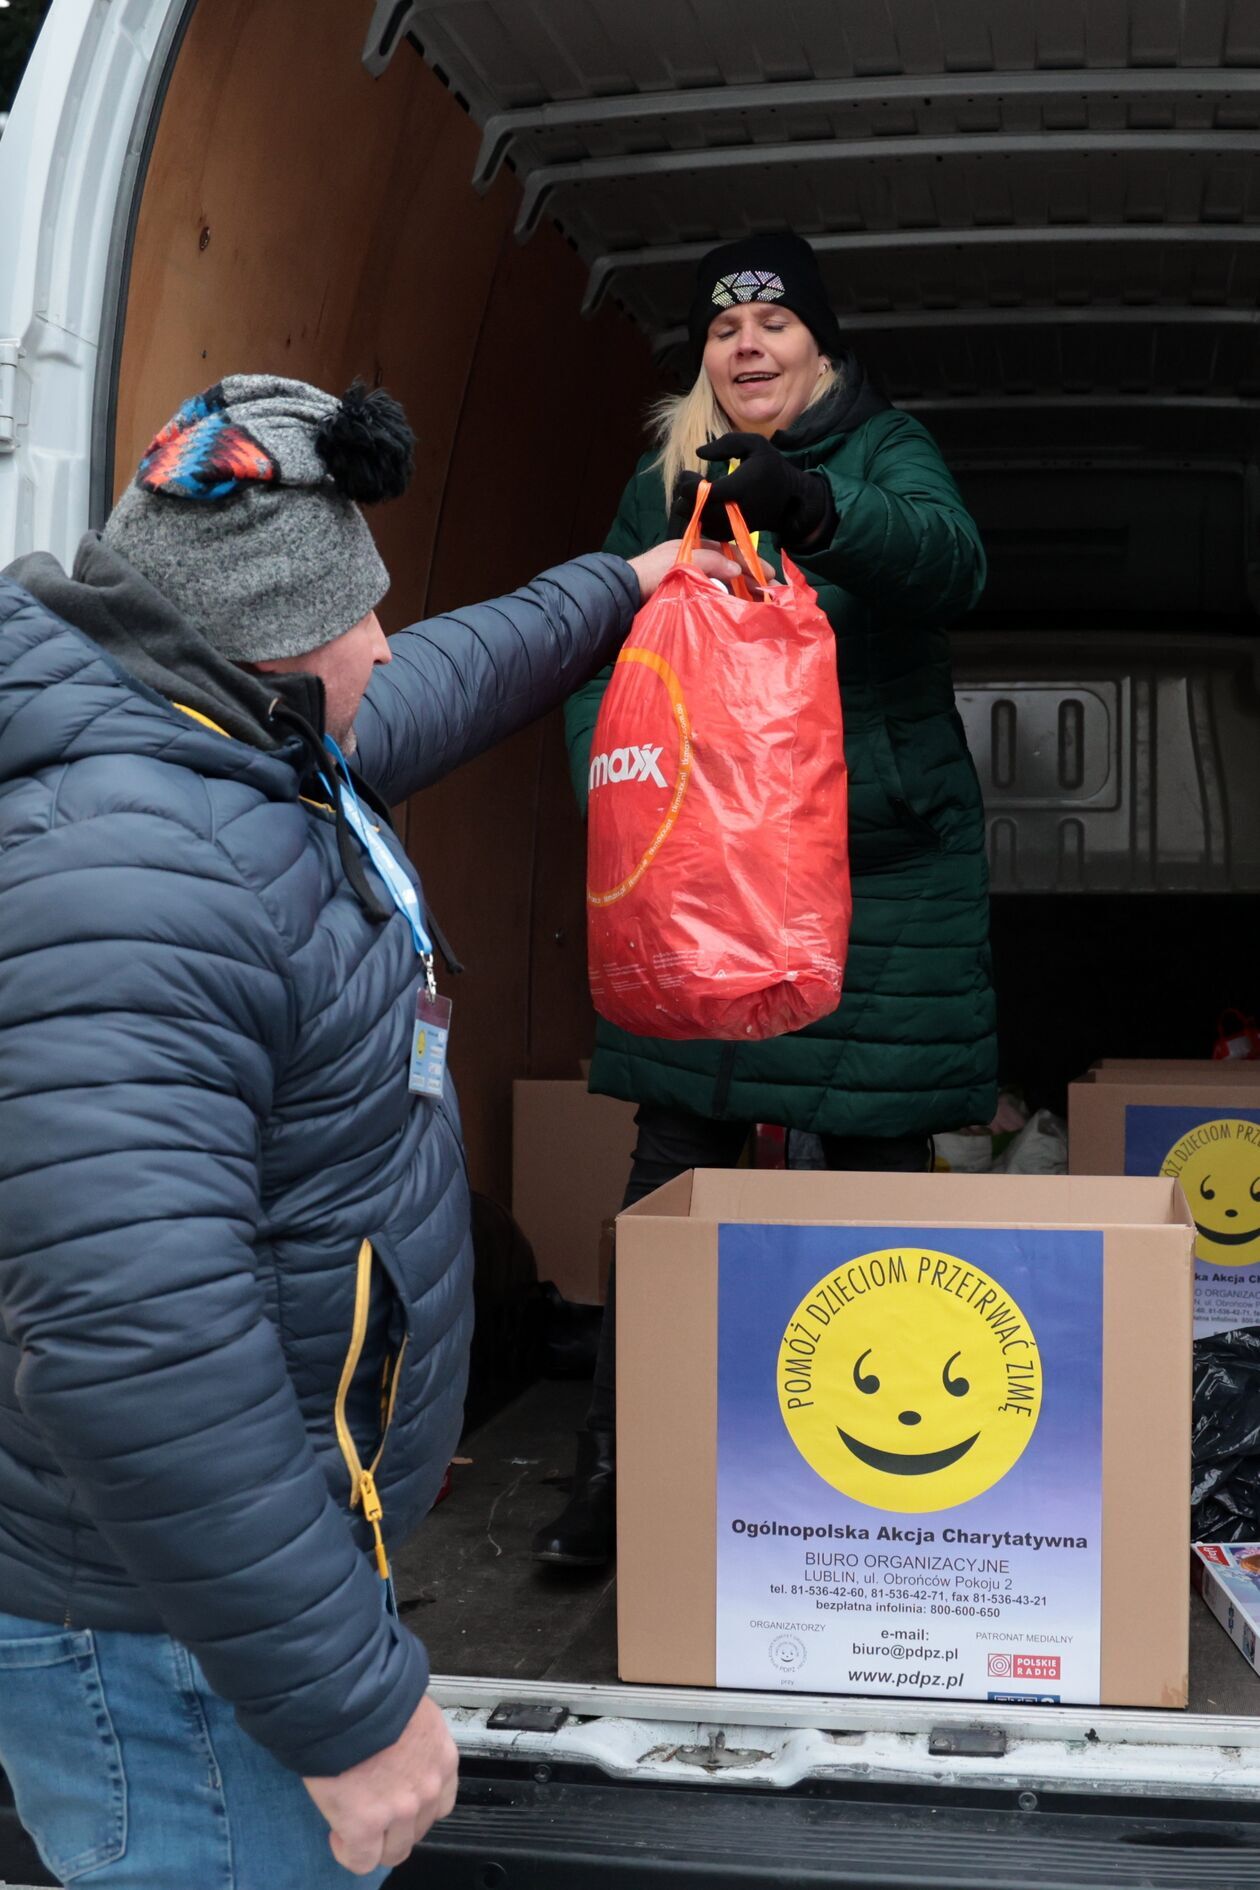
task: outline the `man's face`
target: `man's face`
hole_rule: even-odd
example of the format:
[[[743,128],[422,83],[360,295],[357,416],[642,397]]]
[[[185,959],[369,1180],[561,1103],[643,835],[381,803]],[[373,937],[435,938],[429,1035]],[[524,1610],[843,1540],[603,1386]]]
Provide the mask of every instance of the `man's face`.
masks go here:
[[[347,754],[354,752],[353,724],[375,666],[391,661],[391,649],[374,610],[339,636],[315,650],[296,657],[263,661],[252,666],[260,673],[306,673],[318,676],[324,684],[327,730]]]

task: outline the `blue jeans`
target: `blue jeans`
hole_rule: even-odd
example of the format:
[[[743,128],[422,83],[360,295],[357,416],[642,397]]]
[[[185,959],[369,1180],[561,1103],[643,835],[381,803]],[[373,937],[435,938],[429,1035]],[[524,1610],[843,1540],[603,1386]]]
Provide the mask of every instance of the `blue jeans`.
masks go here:
[[[53,1875],[66,1884],[86,1883],[108,1890],[348,1890],[355,1885],[380,1890],[388,1871],[357,1877],[339,1866],[330,1851],[328,1827],[298,1779],[238,1728],[231,1708],[211,1691],[198,1663],[168,1636],[61,1628],[0,1613],[0,1767],[9,1777],[20,1817]]]

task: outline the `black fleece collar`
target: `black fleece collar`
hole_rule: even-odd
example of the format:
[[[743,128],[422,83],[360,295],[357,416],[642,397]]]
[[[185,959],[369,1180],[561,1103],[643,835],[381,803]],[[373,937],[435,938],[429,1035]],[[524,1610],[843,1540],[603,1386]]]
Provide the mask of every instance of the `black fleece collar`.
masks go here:
[[[806,452],[823,440],[841,434],[851,434],[874,415],[888,410],[892,404],[869,376],[857,357],[846,349],[834,363],[839,375],[839,384],[830,394],[807,408],[791,426],[774,433],[771,443],[784,453]]]
[[[81,540],[70,576],[49,553],[34,553],[17,559],[6,572],[45,606],[108,653],[115,663],[147,688],[208,718],[235,739],[270,753],[292,741],[292,732],[272,725],[272,708],[279,697],[322,735],[324,726],[324,690],[318,677],[292,672],[260,676],[241,668],[216,651],[205,635],[94,532]]]

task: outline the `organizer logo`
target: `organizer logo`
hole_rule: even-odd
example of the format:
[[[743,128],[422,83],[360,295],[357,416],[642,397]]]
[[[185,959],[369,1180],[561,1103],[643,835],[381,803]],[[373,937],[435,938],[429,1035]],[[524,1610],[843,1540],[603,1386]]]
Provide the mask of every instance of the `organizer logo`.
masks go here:
[[[1224,1118],[1202,1122],[1183,1136],[1167,1154],[1159,1172],[1164,1176],[1179,1180],[1194,1217],[1197,1233],[1195,1250],[1198,1260],[1220,1267],[1254,1266],[1257,1256],[1252,1246],[1260,1239],[1260,1124],[1242,1119]]]
[[[592,759],[589,770],[588,787],[591,792],[604,785],[640,781],[651,782],[663,789],[668,789],[668,784],[660,769],[659,760],[663,752],[663,745],[621,746],[610,753],[599,754]]]
[[[807,1655],[804,1643],[796,1636],[781,1634],[770,1643],[769,1652],[771,1662],[779,1671],[790,1674],[799,1671],[805,1663]]]
[[[957,1507],[1002,1481],[1026,1449],[1038,1422],[1042,1399],[1042,1366],[1036,1336],[1017,1302],[981,1267],[949,1254],[909,1247],[871,1253],[848,1262],[820,1280],[796,1308],[782,1336],[777,1360],[780,1413],[798,1451],[824,1481],[856,1501],[885,1512],[922,1513]]]

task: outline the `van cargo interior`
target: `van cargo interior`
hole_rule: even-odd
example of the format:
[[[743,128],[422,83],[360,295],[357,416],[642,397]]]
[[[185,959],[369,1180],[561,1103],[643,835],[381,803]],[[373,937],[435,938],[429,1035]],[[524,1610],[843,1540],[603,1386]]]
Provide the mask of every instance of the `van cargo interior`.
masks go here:
[[[241,369],[288,371],[332,388],[360,374],[400,396],[420,436],[412,493],[374,520],[393,581],[386,628],[515,588],[543,567],[599,545],[639,452],[647,403],[684,373],[681,327],[695,258],[716,241],[790,224],[815,242],[846,334],[892,395],[934,430],[981,526],[992,565],[983,605],[953,636],[958,696],[987,800],[1004,1081],[1062,1111],[1067,1083],[1098,1056],[1208,1056],[1225,1007],[1260,1012],[1260,721],[1254,613],[1259,597],[1260,16],[1249,0],[969,6],[696,4],[537,0],[217,0],[189,6],[170,63],[129,237],[96,502],[103,513],[157,427],[190,390]],[[466,973],[459,981],[453,1051],[475,1189],[509,1203],[513,1079],[575,1076],[594,1033],[585,980],[582,828],[569,788],[559,716],[500,747],[400,810],[407,843]],[[400,1601],[441,1673],[611,1684],[616,1676],[612,1577],[549,1578],[528,1561],[529,1535],[557,1509],[586,1386],[536,1374],[529,1279],[483,1275],[474,1417],[448,1497],[398,1560]],[[1235,1714],[1260,1711],[1260,1681],[1195,1603],[1191,1710]]]

